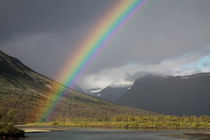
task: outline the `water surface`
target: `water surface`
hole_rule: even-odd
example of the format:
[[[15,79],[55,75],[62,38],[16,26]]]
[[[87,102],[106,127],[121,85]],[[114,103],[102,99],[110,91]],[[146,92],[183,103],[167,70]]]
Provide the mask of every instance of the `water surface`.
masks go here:
[[[17,140],[210,140],[210,136],[186,136],[182,134],[184,133],[191,132],[193,131],[172,131],[142,130],[118,130],[98,129],[80,129],[76,128],[78,129],[73,129],[66,131],[56,131],[45,133],[26,133],[26,138],[22,138]]]

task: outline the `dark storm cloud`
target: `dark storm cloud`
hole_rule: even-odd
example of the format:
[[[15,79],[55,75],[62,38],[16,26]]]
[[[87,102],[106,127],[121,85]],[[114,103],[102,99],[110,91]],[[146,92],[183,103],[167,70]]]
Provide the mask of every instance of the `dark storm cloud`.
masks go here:
[[[134,21],[132,21],[126,29],[113,43],[109,49],[104,52],[100,58],[98,62],[96,68],[99,65],[104,65],[103,61],[112,62],[107,64],[109,66],[117,65],[119,66],[132,61],[136,62],[145,63],[157,63],[161,61],[166,58],[179,56],[194,50],[198,50],[210,45],[210,15],[209,17],[210,9],[210,0],[204,0],[201,1],[197,0],[161,0],[155,1],[155,0],[150,2],[150,5],[146,9],[139,13]],[[115,59],[112,58],[116,55]]]
[[[145,9],[141,11],[135,16],[134,20],[129,23],[126,28],[120,31],[114,39],[104,50],[89,68],[84,77],[81,81],[85,81],[81,84],[86,88],[95,86],[102,87],[114,82],[129,84],[126,80],[130,79],[134,80],[136,76],[151,72],[170,74],[181,75],[197,72],[197,67],[189,68],[193,63],[193,67],[204,56],[205,60],[209,58],[210,52],[204,50],[210,46],[210,0],[150,0]],[[87,34],[110,9],[116,3],[122,0],[0,0],[0,49],[18,58],[25,63],[39,72],[51,77],[55,78],[57,74],[66,62],[69,55],[75,50],[79,43],[83,41],[87,38]],[[210,71],[209,62],[205,62],[205,69],[199,69],[199,72],[205,72]],[[187,55],[183,60],[178,58]],[[171,67],[177,69],[175,72]],[[188,64],[188,68],[183,66]],[[188,55],[192,52],[192,56]]]
[[[52,77],[60,70],[59,68],[63,66],[63,62],[66,57],[77,47],[78,42],[82,41],[86,34],[94,24],[96,24],[98,18],[104,15],[105,11],[111,7],[115,2],[111,0],[90,0],[43,0],[15,0],[7,1],[9,0],[0,1],[0,49],[22,60],[26,64],[40,72]]]
[[[92,1],[84,0],[26,0],[15,0],[7,1],[9,0],[4,0],[0,2],[0,18],[1,22],[0,23],[0,40],[1,42],[9,40],[18,34],[30,34],[44,32],[51,32],[62,33],[68,30],[71,30],[79,26],[90,26],[95,20],[93,19],[100,17],[103,13],[106,8],[110,7],[112,2],[103,0],[97,1],[99,0],[90,0]]]

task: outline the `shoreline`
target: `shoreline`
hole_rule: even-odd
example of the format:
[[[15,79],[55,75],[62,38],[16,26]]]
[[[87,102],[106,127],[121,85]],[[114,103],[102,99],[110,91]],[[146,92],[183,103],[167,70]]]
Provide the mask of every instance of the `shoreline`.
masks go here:
[[[71,129],[71,127],[66,127],[54,126],[56,127],[52,126],[33,126],[21,125],[17,125],[14,127],[18,127],[17,128],[22,130],[26,133],[43,133],[55,131],[66,131]]]
[[[110,128],[105,128],[87,127],[71,127],[53,126],[30,126],[20,125],[15,127],[19,128],[25,132],[25,134],[36,133],[52,133],[55,131],[66,131],[85,130],[91,130],[92,128],[93,132],[95,130],[103,131],[105,130],[122,131],[143,131],[155,131],[153,132],[157,131],[162,132],[160,131],[166,132],[166,130],[168,134],[165,135],[168,136],[174,136],[178,138],[181,137],[181,138],[183,137],[206,138],[210,139],[210,130],[192,129],[128,129]]]
[[[125,130],[144,131],[183,131],[183,134],[186,135],[210,135],[210,129],[161,129],[145,128],[132,129],[118,128],[113,128],[97,127],[76,127],[60,126],[47,126],[49,125],[41,126],[36,126],[20,125],[16,125],[17,128],[22,130],[26,133],[43,133],[57,131],[67,131],[73,129],[96,129],[101,130],[105,129],[110,130]],[[184,131],[191,131],[193,132],[184,133]]]

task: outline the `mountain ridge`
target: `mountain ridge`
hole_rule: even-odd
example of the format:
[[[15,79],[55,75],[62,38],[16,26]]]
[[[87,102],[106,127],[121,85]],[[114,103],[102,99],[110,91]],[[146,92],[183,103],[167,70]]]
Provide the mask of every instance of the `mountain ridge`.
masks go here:
[[[129,90],[130,86],[115,86],[109,85],[111,86],[107,86],[106,88],[98,90],[93,90],[98,92],[86,93],[94,97],[96,97],[103,100],[109,101],[115,103],[117,103],[118,99],[128,90]]]
[[[138,108],[140,107],[148,110],[165,114],[174,115],[200,115],[205,114],[209,115],[210,113],[209,109],[210,103],[210,73],[198,73],[193,75],[183,76],[160,76],[148,75],[138,79],[135,81],[133,87],[123,95],[118,101],[118,103]]]
[[[34,71],[29,68],[16,58],[10,56],[0,51],[0,97],[0,111],[6,112],[11,109],[16,110],[17,113],[15,117],[17,123],[34,122],[40,114],[34,112],[38,108],[42,108],[46,105],[45,101],[49,99],[49,94],[53,94],[58,88],[62,88],[64,86],[55,81]],[[106,116],[111,116],[123,114],[131,114],[140,115],[157,114],[151,112],[118,105],[95,98],[78,92],[73,89],[68,88],[65,97],[66,98],[62,97],[62,104],[60,108],[56,108],[54,112],[55,115],[48,120],[51,121],[56,120],[61,117],[68,118],[79,118],[83,117],[88,118],[92,118]]]

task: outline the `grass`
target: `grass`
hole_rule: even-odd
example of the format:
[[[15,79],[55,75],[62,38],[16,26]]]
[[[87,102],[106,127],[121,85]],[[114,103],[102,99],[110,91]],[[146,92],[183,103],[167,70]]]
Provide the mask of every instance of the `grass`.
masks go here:
[[[50,89],[45,89],[45,83],[40,89],[40,86],[35,86],[38,84],[30,81],[28,82],[21,78],[8,77],[0,75],[0,111],[6,112],[10,109],[18,110],[17,111],[14,122],[18,123],[22,123],[35,122],[36,120],[42,112],[38,113],[40,108],[45,108],[49,96],[50,97],[51,93],[54,93],[55,87],[59,85],[58,83],[56,86],[52,86],[52,83],[47,83],[47,85],[50,85],[54,88]],[[48,121],[53,121],[61,116],[68,118],[70,117],[75,118],[79,118],[83,117],[90,118],[101,117],[107,115],[113,116],[118,115],[126,114],[133,115],[152,115],[158,113],[153,113],[148,111],[126,107],[118,105],[108,102],[77,92],[73,90],[69,90],[69,91],[65,96],[61,98],[62,102],[61,106],[55,109],[53,117]]]
[[[30,126],[57,126],[78,127],[86,127],[105,128],[113,128],[134,129],[210,129],[210,117],[205,115],[199,116],[201,117],[191,116],[185,116],[181,117],[177,116],[135,116],[119,115],[121,116],[106,117],[91,119],[84,118],[82,119],[63,119],[52,122],[34,123],[29,123],[25,125]]]

